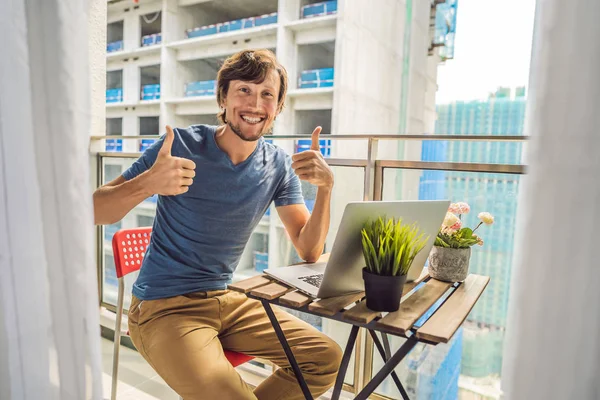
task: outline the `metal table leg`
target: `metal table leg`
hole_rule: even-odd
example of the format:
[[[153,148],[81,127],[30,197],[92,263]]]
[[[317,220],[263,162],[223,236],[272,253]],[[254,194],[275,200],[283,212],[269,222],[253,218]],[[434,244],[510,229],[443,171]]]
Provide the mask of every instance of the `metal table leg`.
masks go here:
[[[391,357],[391,352],[388,338],[386,334],[382,332],[383,342],[384,342],[383,347],[379,340],[377,335],[375,331],[369,330],[375,344],[384,362],[387,362]],[[408,395],[395,371],[392,368],[391,375],[394,381],[404,400],[410,400]]]
[[[266,300],[260,300],[265,309],[283,349],[296,377],[304,395],[307,400],[314,400],[307,385],[300,369],[278,321],[270,305]]]
[[[353,351],[359,329],[359,326],[353,325],[344,353],[342,360],[336,379],[332,395],[331,400],[338,400],[340,396],[349,361]]]
[[[400,348],[385,364],[382,368],[354,399],[357,400],[367,400],[369,396],[383,381],[394,369],[410,351],[414,348],[418,341],[415,335],[412,335]]]
[[[391,350],[387,333],[381,332],[383,344],[385,351],[385,353],[388,359],[391,357]]]

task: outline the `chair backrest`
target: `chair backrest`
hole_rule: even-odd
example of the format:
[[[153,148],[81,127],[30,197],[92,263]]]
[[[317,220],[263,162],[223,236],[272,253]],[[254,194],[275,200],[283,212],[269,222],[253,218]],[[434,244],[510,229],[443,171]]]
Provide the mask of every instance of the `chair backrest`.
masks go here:
[[[132,272],[138,271],[141,267],[143,259],[150,241],[152,227],[140,227],[129,229],[121,229],[114,234],[112,241],[114,260],[117,278],[120,278]]]

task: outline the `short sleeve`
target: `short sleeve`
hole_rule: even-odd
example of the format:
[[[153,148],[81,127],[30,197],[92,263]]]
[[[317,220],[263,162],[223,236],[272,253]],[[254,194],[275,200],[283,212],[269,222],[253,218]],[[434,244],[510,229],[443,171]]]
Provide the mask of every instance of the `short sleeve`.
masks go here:
[[[126,180],[130,180],[136,177],[152,167],[156,159],[161,147],[164,140],[165,135],[162,137],[146,149],[142,155],[125,171],[124,171],[122,175]]]
[[[291,159],[287,154],[286,156],[284,166],[286,171],[285,176],[282,180],[275,194],[274,201],[276,207],[297,204],[304,204],[304,199],[302,193],[301,185],[300,181],[291,166]]]

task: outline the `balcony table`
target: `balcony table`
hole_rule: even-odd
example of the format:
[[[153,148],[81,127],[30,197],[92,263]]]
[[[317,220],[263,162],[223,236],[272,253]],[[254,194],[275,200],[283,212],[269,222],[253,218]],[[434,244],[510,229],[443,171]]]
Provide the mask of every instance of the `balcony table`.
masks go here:
[[[405,284],[400,309],[391,313],[374,312],[367,308],[364,292],[354,293],[326,299],[313,299],[300,292],[265,275],[256,276],[228,285],[229,289],[243,293],[250,298],[260,301],[264,307],[279,339],[306,399],[313,399],[289,345],[273,312],[271,305],[276,305],[353,325],[351,330],[333,390],[332,400],[339,399],[351,354],[354,349],[359,329],[363,328],[368,331],[385,363],[383,367],[357,395],[354,399],[365,400],[390,373],[404,400],[409,398],[394,369],[419,342],[434,346],[440,343],[447,343],[462,324],[480,297],[489,282],[490,277],[470,274],[464,282],[451,283],[439,281],[430,277],[425,269],[417,281]],[[402,337],[407,339],[395,353],[391,353],[387,334]],[[380,341],[377,332],[383,337]],[[329,256],[325,254],[320,261]]]

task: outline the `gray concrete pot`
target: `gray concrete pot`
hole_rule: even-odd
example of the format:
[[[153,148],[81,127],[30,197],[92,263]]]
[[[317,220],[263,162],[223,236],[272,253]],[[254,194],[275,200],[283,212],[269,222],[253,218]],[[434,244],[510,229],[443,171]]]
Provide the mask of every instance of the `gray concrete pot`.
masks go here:
[[[469,264],[471,253],[471,247],[465,248],[446,248],[434,245],[429,255],[429,274],[431,277],[441,281],[452,282],[461,282],[465,280],[469,271]]]

